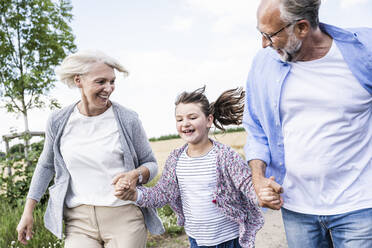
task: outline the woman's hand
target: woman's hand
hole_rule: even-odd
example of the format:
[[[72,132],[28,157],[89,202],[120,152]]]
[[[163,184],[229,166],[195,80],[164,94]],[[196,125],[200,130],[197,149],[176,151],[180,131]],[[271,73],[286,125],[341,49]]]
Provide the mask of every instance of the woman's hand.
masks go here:
[[[32,233],[33,223],[33,218],[32,214],[23,214],[19,223],[16,230],[17,230],[18,234],[18,239],[22,244],[26,245],[28,241],[32,238],[33,232]]]
[[[33,218],[33,210],[37,202],[38,201],[36,201],[32,199],[27,199],[23,213],[20,221],[16,229],[18,233],[18,239],[22,244],[26,245],[28,241],[32,238],[33,234],[32,230],[34,221]]]
[[[127,172],[118,174],[113,180],[112,184],[116,185],[115,186],[115,191],[114,195],[118,198],[122,200],[127,200],[136,201],[137,199],[137,193],[136,186],[138,179],[139,173],[135,170],[134,170]]]

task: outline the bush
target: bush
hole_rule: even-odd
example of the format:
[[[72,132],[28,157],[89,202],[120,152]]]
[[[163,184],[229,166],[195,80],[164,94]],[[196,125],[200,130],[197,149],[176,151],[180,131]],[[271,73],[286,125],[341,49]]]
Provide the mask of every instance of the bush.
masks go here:
[[[34,228],[35,234],[33,238],[26,247],[24,246],[17,241],[17,235],[16,228],[21,217],[25,201],[29,188],[33,173],[40,155],[43,148],[44,140],[30,145],[30,149],[27,160],[25,157],[24,152],[24,144],[18,144],[11,147],[9,153],[6,157],[2,157],[0,161],[1,168],[0,173],[0,247],[3,248],[28,247],[36,247],[55,248],[64,247],[64,242],[58,239],[44,227],[43,218],[45,211],[48,194],[46,193],[42,199],[40,204],[37,205],[34,211]],[[9,165],[12,169],[12,175],[8,177],[7,168]]]
[[[176,235],[181,234],[184,232],[184,228],[180,226],[177,225],[177,216],[169,206],[170,205],[167,205],[163,207],[158,209],[158,213],[163,223],[165,230],[166,234],[172,235],[172,236]],[[160,179],[160,175],[157,175],[154,179],[145,185],[147,187],[151,187],[155,186],[157,182]]]
[[[40,248],[42,247],[49,248],[60,248],[64,247],[64,241],[58,239],[44,227],[43,220],[43,216],[47,207],[38,203],[34,211],[34,235],[27,246],[23,246],[20,242],[17,241],[17,235],[16,228],[23,212],[23,205],[19,204],[15,207],[10,205],[0,197],[0,248],[31,247]],[[176,221],[177,221],[176,216],[168,205],[158,209],[159,215],[163,222],[166,231],[165,235],[176,236],[183,233],[184,231],[183,227],[177,226]],[[148,246],[154,246],[153,241],[149,240]]]
[[[9,154],[15,155],[16,154],[24,154],[24,149],[25,145],[21,143],[14,145],[13,146],[9,148]]]
[[[166,233],[172,235],[172,236],[181,234],[184,232],[184,228],[182,226],[178,226],[177,223],[177,219],[176,215],[169,206],[170,205],[167,205],[157,210],[160,217],[163,223],[165,230]]]
[[[11,152],[4,158],[0,162],[2,164],[0,172],[0,194],[7,203],[12,206],[15,207],[25,200],[28,192],[34,170],[36,166],[39,157],[42,151],[43,147],[44,141],[42,141],[31,144],[27,160],[25,157],[23,149],[22,150],[23,145],[18,144],[10,148]],[[46,193],[41,200],[41,204],[46,203],[48,197],[48,193]],[[8,177],[7,167],[12,167],[12,175]]]
[[[29,188],[33,173],[42,150],[44,141],[31,144],[31,147],[27,161],[25,158],[22,145],[17,145],[12,148],[12,152],[5,157],[0,159],[1,170],[0,175],[0,248],[30,247],[61,248],[64,246],[64,241],[58,239],[44,227],[43,218],[45,212],[47,200],[49,196],[46,192],[34,211],[34,227],[35,235],[28,245],[24,246],[17,241],[17,236],[16,227],[21,217],[25,201]],[[166,235],[174,236],[183,233],[184,228],[176,225],[177,219],[175,214],[168,205],[158,209],[159,215],[164,224]],[[146,186],[154,186],[160,177],[159,175]],[[7,176],[7,166],[11,166],[12,170],[12,176]]]

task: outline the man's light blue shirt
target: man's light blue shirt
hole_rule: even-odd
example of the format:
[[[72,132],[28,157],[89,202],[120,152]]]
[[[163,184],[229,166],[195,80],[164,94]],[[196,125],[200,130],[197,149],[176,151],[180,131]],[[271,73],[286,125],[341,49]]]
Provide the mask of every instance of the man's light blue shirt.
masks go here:
[[[274,176],[278,183],[282,184],[286,173],[284,154],[283,138],[281,120],[279,109],[280,99],[282,87],[291,69],[291,65],[285,62],[281,61],[277,52],[270,48],[266,48],[261,50],[254,59],[248,78],[246,88],[246,95],[245,110],[243,120],[243,124],[247,133],[247,142],[245,146],[246,161],[258,159],[266,162],[266,177]],[[345,61],[351,71],[363,88],[367,90],[372,98],[372,28],[360,28],[347,30],[322,23],[320,23],[320,28],[331,36],[342,54]]]

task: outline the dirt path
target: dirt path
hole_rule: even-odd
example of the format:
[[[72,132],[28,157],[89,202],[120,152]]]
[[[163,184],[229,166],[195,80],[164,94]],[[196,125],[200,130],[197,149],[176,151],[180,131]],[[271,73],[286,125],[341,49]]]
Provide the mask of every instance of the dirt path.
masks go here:
[[[287,243],[282,219],[280,211],[268,210],[264,213],[265,220],[265,224],[263,228],[259,231],[256,237],[256,248],[283,248],[287,247]]]
[[[286,248],[287,244],[284,229],[280,211],[269,210],[264,212],[265,222],[264,226],[258,233],[256,237],[256,248]],[[150,248],[188,248],[189,246],[188,237],[185,235],[181,235],[176,237],[172,237],[158,236],[158,238],[155,238],[152,246],[147,246]]]

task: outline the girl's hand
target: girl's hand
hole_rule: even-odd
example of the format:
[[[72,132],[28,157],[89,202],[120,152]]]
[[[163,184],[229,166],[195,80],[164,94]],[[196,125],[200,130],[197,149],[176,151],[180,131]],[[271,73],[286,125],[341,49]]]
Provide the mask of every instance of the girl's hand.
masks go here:
[[[116,197],[122,200],[128,200],[136,202],[137,200],[137,192],[136,188],[132,189],[133,188],[130,188],[126,190],[116,190],[114,194]]]
[[[122,200],[127,200],[136,201],[137,199],[137,195],[136,186],[138,178],[138,173],[134,170],[133,170],[126,173],[121,173],[116,176],[113,180],[113,184],[115,185],[115,191],[114,195],[118,198]]]
[[[254,180],[253,183],[256,193],[258,198],[259,206],[263,207],[267,207],[276,210],[278,210],[282,207],[283,203],[283,199],[281,195],[283,192],[283,188],[279,184],[275,182],[275,179],[272,175],[269,179],[264,177]]]
[[[138,179],[139,175],[138,171],[134,170],[123,173],[120,173],[116,175],[112,181],[112,184],[115,185],[115,188],[118,187],[118,183],[120,180],[123,184],[123,182],[127,182],[128,184],[136,186]]]
[[[27,242],[32,238],[33,234],[32,230],[33,226],[33,217],[32,213],[23,213],[23,214],[19,223],[16,230],[17,230],[18,234],[18,239],[22,244],[27,245]]]
[[[122,178],[118,180],[115,186],[115,191],[114,195],[118,198],[122,200],[138,201],[137,200],[137,194],[136,185],[132,186],[132,184],[124,179]]]
[[[129,190],[133,184],[133,183],[130,182],[132,181],[125,179],[127,178],[121,178],[116,182],[115,187],[115,191],[122,191]]]
[[[267,205],[276,206],[282,206],[283,204],[283,200],[281,195],[277,193],[270,187],[264,187],[263,189],[262,187],[258,193],[258,196],[261,201],[266,203]]]

